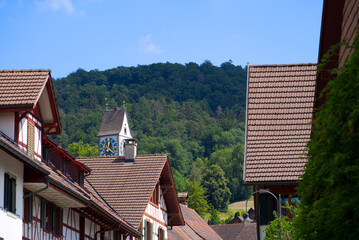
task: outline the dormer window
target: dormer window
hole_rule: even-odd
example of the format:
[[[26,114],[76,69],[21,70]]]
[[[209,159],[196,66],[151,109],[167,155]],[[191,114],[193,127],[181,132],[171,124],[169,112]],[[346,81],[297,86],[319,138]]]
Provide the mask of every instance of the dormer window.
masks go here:
[[[61,162],[61,171],[65,176],[67,173],[67,161],[64,159],[62,159]]]
[[[81,186],[83,186],[84,182],[84,177],[82,172],[80,171],[78,171],[78,184]]]

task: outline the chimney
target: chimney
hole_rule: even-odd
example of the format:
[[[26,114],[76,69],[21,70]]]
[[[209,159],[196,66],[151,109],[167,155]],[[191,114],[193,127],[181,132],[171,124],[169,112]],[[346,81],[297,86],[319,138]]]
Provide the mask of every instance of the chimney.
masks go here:
[[[177,195],[179,203],[184,204],[186,207],[188,204],[188,192],[180,192],[182,193],[178,193]]]
[[[125,157],[125,162],[128,163],[133,163],[135,160],[137,153],[137,140],[135,139],[125,139],[124,149]]]

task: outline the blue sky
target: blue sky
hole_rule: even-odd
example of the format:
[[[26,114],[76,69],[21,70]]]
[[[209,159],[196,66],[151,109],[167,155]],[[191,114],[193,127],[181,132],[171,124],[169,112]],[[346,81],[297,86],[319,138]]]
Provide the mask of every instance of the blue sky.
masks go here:
[[[103,70],[119,66],[134,66],[161,62],[182,63],[195,62],[199,64],[208,59],[216,66],[231,59],[234,65],[259,64],[275,64],[317,62],[322,8],[323,0],[160,0],[0,0],[0,69],[26,69],[51,68],[53,78],[64,77],[80,68],[87,70],[97,69]]]

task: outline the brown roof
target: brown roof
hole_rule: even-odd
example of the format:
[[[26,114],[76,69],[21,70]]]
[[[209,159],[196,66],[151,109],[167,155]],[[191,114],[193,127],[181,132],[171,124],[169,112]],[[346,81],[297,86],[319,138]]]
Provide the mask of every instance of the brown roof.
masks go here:
[[[188,207],[180,203],[182,213],[185,220],[185,226],[181,226],[175,227],[168,231],[169,240],[184,239],[198,239],[215,240],[219,240],[223,239],[199,216],[195,210]]]
[[[52,117],[44,116],[43,114],[43,123],[55,124],[56,130],[50,130],[48,134],[59,134],[61,131],[61,124],[54,90],[50,70],[45,70],[40,69],[36,70],[0,70],[0,109],[5,109],[14,111],[33,110],[39,101],[44,89],[47,88],[48,92],[48,99],[52,112],[46,109],[42,114],[50,112]],[[45,132],[49,126],[44,127]]]
[[[248,71],[247,102],[246,152],[245,163],[245,174],[244,179],[246,183],[271,182],[296,182],[303,173],[306,160],[303,156],[306,145],[310,138],[311,131],[311,127],[310,123],[312,118],[317,64],[290,64],[288,65],[266,65],[250,66]]]
[[[115,108],[117,109],[112,109],[105,111],[102,121],[100,129],[98,136],[109,135],[114,134],[118,134],[121,130],[123,123],[124,117],[126,112],[126,108]],[[129,125],[128,128],[129,130]]]
[[[47,80],[50,76],[50,70],[2,70],[0,73],[0,107],[33,107],[37,101],[39,97],[41,92],[45,85]]]
[[[168,156],[164,154],[159,155],[137,155],[133,164],[125,163],[125,158],[121,156],[119,157],[94,157],[78,158],[78,160],[84,163],[92,169],[91,174],[86,178],[89,182],[110,206],[130,223],[135,226],[139,225],[157,181],[160,180],[161,186],[171,186],[164,196],[167,205],[168,215],[174,215],[169,225],[183,225],[183,219],[179,207],[173,179],[169,163]]]
[[[212,229],[218,234],[222,237],[223,240],[257,240],[256,223],[251,223],[248,227],[247,225],[246,227],[244,223],[240,223],[236,224],[216,225],[211,225]]]
[[[98,210],[105,213],[110,216],[118,222],[124,227],[131,232],[135,236],[139,236],[139,234],[133,226],[128,223],[112,209],[111,209],[96,191],[92,187],[92,186],[85,181],[85,187],[80,187],[77,183],[73,182],[54,166],[51,164],[47,165],[35,159],[25,151],[20,148],[17,143],[16,143],[5,134],[0,131],[0,149],[5,151],[9,154],[23,162],[28,165],[38,170],[45,175],[49,177],[51,184],[55,184],[67,192],[76,199],[82,202],[89,202],[93,204]]]

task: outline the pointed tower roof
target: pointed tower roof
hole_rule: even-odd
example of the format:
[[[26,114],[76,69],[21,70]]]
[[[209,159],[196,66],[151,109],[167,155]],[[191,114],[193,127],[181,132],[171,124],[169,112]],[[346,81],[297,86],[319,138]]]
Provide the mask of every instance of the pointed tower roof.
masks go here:
[[[124,121],[126,113],[126,108],[124,107],[122,108],[118,108],[114,109],[106,110],[103,117],[102,122],[98,136],[104,136],[108,135],[117,134],[121,131]]]

